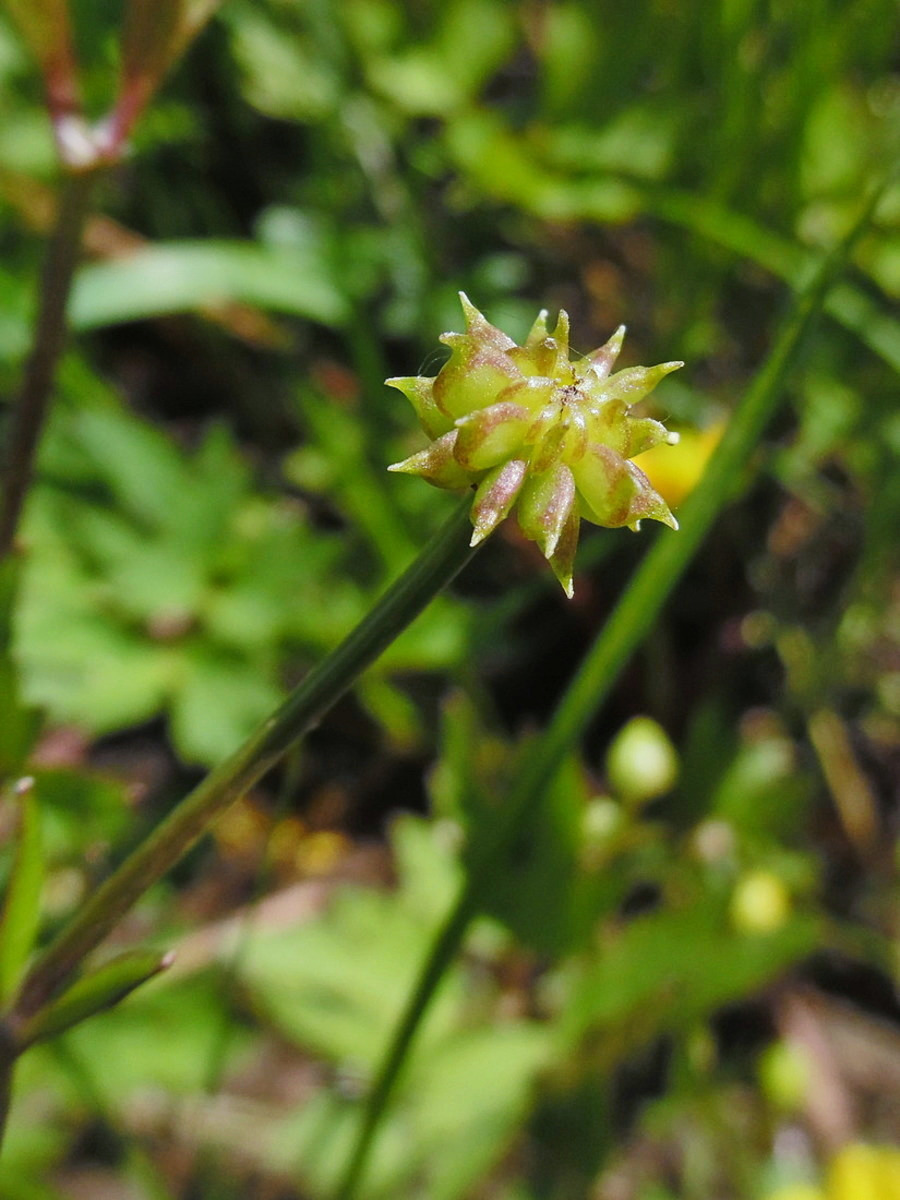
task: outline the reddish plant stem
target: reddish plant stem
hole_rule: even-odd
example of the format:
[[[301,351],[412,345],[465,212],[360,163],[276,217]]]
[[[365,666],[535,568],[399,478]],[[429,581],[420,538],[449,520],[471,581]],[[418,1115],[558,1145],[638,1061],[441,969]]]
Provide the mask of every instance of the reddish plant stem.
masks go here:
[[[24,504],[33,475],[35,458],[48,411],[58,363],[65,345],[67,329],[66,312],[81,245],[81,239],[96,171],[69,174],[63,187],[54,232],[48,246],[41,279],[40,297],[32,347],[26,366],[21,393],[11,419],[5,447],[3,476],[0,485],[0,561],[12,553]]]

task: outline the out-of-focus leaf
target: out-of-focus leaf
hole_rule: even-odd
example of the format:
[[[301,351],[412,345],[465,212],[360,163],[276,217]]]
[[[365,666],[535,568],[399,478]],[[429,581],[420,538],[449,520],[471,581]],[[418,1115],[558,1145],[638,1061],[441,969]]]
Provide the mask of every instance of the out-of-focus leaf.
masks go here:
[[[42,833],[47,861],[71,861],[96,853],[98,848],[125,833],[133,818],[126,782],[112,775],[100,774],[80,764],[69,767],[36,768],[35,777],[41,804]]]
[[[839,199],[858,188],[869,170],[873,135],[877,133],[877,122],[862,93],[839,83],[826,88],[813,107],[806,125],[806,141],[802,158],[803,180],[806,193],[814,197],[836,195]]]
[[[56,719],[98,731],[117,729],[149,718],[161,709],[178,667],[167,647],[158,647],[90,610],[88,595],[73,596],[69,604],[50,604],[37,600],[32,606],[26,594],[20,626],[20,646],[25,669],[25,694],[29,701],[50,708]],[[50,570],[32,576],[36,592],[54,577]],[[72,582],[62,573],[56,575],[62,588]]]
[[[11,621],[17,595],[19,575],[19,564],[14,558],[8,557],[4,562],[0,563],[0,654],[5,654],[9,651],[10,645]]]
[[[542,90],[545,107],[555,116],[571,107],[576,108],[597,69],[600,29],[586,6],[575,3],[558,3],[547,8],[543,15],[544,26],[541,47]]]
[[[316,444],[330,461],[333,474],[329,482],[329,494],[340,501],[342,507],[357,528],[364,530],[389,572],[396,574],[414,553],[414,545],[391,503],[387,476],[384,469],[376,470],[367,455],[366,428],[359,411],[343,410],[330,399],[314,393],[304,393],[297,399],[304,421],[314,436]],[[285,470],[290,473],[290,458]]]
[[[453,1035],[422,1062],[411,1083],[414,1095],[416,1135],[426,1164],[422,1169],[427,1182],[427,1195],[435,1200],[452,1200],[467,1195],[478,1178],[494,1163],[527,1111],[531,1091],[539,1071],[548,1065],[551,1037],[550,1029],[535,1022],[513,1021]]]
[[[433,932],[434,922],[424,920],[392,897],[360,889],[342,892],[333,902],[325,918],[288,933],[256,938],[246,954],[242,974],[258,1005],[286,1036],[329,1060],[367,1074],[373,1071],[389,1032],[402,1009]],[[448,1033],[462,999],[462,980],[453,973],[430,1009],[419,1045],[426,1048]]]
[[[62,1121],[36,1120],[28,1100],[37,1090],[46,1095],[49,1077],[53,1072],[39,1050],[16,1063],[15,1092],[8,1126],[5,1133],[2,1160],[0,1164],[0,1194],[7,1200],[66,1200],[59,1191],[46,1182],[49,1166],[60,1161],[72,1133]]]
[[[546,220],[557,221],[584,219],[602,222],[622,222],[634,216],[641,208],[640,196],[630,179],[610,174],[591,177],[573,176],[544,161],[539,152],[539,138],[532,144],[524,137],[516,135],[496,114],[485,111],[465,112],[447,128],[448,149],[456,164],[476,186],[493,198],[513,203]]]
[[[542,953],[557,954],[570,950],[583,931],[580,903],[581,881],[578,877],[578,860],[586,795],[578,764],[573,759],[547,789],[543,804],[508,838],[479,897],[481,909],[505,923],[523,943]],[[503,796],[487,792],[482,784],[468,793],[468,845],[472,856],[477,858],[481,841],[493,839],[495,822],[503,820]]]
[[[560,955],[579,947],[601,914],[613,904],[627,883],[627,874],[588,869],[585,865],[585,815],[590,797],[580,765],[572,758],[549,788],[542,804],[531,819],[507,835],[503,850],[495,852],[491,871],[477,899],[481,911],[505,924],[521,942],[543,954]],[[491,737],[482,727],[472,704],[458,693],[445,705],[440,760],[431,780],[436,811],[457,821],[467,829],[465,859],[476,860],[483,843],[492,841],[504,817],[504,789],[514,750],[499,739]]]
[[[51,1038],[116,1005],[132,992],[169,966],[172,960],[171,955],[150,951],[133,951],[118,956],[82,977],[58,998],[41,1010],[25,1025],[19,1037],[19,1043],[22,1049],[35,1042]]]
[[[183,459],[172,441],[150,425],[135,420],[126,413],[114,409],[86,408],[71,416],[66,437],[76,445],[83,460],[82,469],[88,468],[95,479],[98,475],[112,491],[119,505],[130,515],[142,522],[160,522],[183,499],[190,485],[190,478]]]
[[[91,396],[89,386],[77,407],[59,409],[41,456],[45,478],[27,511],[29,550],[16,625],[15,649],[28,702],[45,705],[53,720],[71,722],[88,732],[106,732],[168,710],[176,749],[191,762],[219,762],[277,703],[281,696],[279,670],[288,654],[326,651],[351,629],[367,606],[361,566],[345,569],[351,549],[340,535],[310,528],[305,508],[297,500],[255,493],[247,464],[223,426],[214,426],[194,453],[184,454],[172,440],[102,397]],[[433,669],[458,653],[463,631],[449,600],[391,659],[396,669]]]
[[[195,1095],[202,1090],[208,1078],[210,1049],[209,1034],[211,1022],[223,1019],[227,999],[218,976],[181,980],[164,975],[157,987],[138,990],[128,1002],[101,1013],[73,1029],[65,1038],[82,1058],[99,1064],[95,1077],[110,1107],[126,1106],[139,1095],[146,1095],[148,1088],[159,1088],[170,1105],[173,1097]],[[245,1034],[235,1027],[231,1032],[229,1053],[239,1054],[248,1042]],[[40,1045],[22,1059],[27,1062],[32,1053],[41,1054]]]
[[[380,673],[370,670],[356,683],[356,693],[361,703],[372,715],[388,735],[395,747],[409,750],[426,742],[425,729],[420,710],[412,698]]]
[[[431,937],[459,881],[458,868],[433,831],[419,819],[407,817],[395,823],[392,836],[398,851],[399,890],[393,894],[358,888],[342,888],[321,920],[283,933],[255,937],[244,957],[241,974],[260,1006],[286,1035],[332,1060],[367,1071],[373,1067],[405,998]],[[429,1016],[422,1038],[425,1046],[448,1035],[464,996],[459,973],[453,973]]]
[[[0,286],[4,300],[0,312],[0,363],[14,362],[22,358],[27,351],[29,343],[28,314],[28,295],[21,278],[10,271],[0,268]],[[0,134],[0,161],[3,160],[2,134]]]
[[[332,325],[341,325],[349,313],[344,295],[335,284],[325,255],[263,246],[250,242],[208,241],[155,244],[120,260],[84,265],[76,278],[71,307],[71,319],[75,329],[88,330],[119,323],[182,313],[235,300]]]
[[[257,5],[228,3],[223,10],[223,20],[230,26],[232,51],[244,81],[244,93],[246,100],[268,116],[295,121],[311,120],[322,116],[339,103],[341,95],[340,79],[333,63],[319,53],[304,31],[293,28],[284,6],[280,15],[288,17],[284,24],[277,21],[272,11],[266,11]]]
[[[33,946],[39,926],[41,893],[44,879],[44,858],[39,814],[32,781],[28,780],[18,785],[19,822],[14,860],[3,900],[2,914],[0,918],[0,1004],[6,1003],[13,995]]]
[[[715,896],[705,893],[692,906],[679,910],[665,910],[635,919],[614,933],[589,961],[574,969],[572,993],[559,1028],[565,1042],[574,1046],[590,1029],[618,1030],[623,1038],[628,1030],[636,1030],[642,1041],[666,1029],[682,1029],[721,1006],[764,985],[791,964],[810,952],[821,940],[820,921],[799,914],[768,935],[737,936]]]
[[[197,644],[181,659],[179,685],[171,701],[171,722],[173,738],[186,762],[219,762],[237,748],[259,723],[274,710],[283,697],[281,691],[271,681],[271,672],[262,672],[262,663],[217,653]]]
[[[771,737],[740,747],[716,788],[712,803],[712,810],[716,816],[728,821],[744,833],[788,834],[802,825],[811,791],[811,779],[797,770],[793,743],[786,738]]]
[[[287,933],[256,934],[241,963],[242,978],[256,1006],[274,1021],[282,1033],[348,1072],[368,1074],[379,1058],[425,950],[460,880],[456,862],[441,844],[441,831],[409,816],[395,823],[392,836],[400,879],[396,892],[384,894],[348,887],[337,896],[323,919]],[[418,1180],[433,1200],[457,1200],[468,1193],[475,1180],[499,1158],[525,1111],[537,1073],[546,1065],[551,1043],[550,1029],[535,1022],[513,1020],[472,1028],[467,1017],[467,994],[461,969],[449,973],[436,1004],[431,1008],[360,1195],[373,1198],[408,1194]],[[326,1192],[332,1190],[343,1154],[337,1147],[347,1133],[341,1103],[320,1097],[284,1126],[271,1150],[275,1163],[301,1162],[302,1176]]]
[[[598,129],[594,124],[562,126],[547,144],[547,160],[549,165],[581,174],[589,170],[597,172],[619,172],[627,176],[657,179],[664,175],[675,151],[678,123],[684,116],[663,105],[633,105]]]
[[[392,99],[402,109],[415,115],[444,115],[471,100],[509,53],[514,33],[509,6],[494,0],[459,0],[441,10],[441,22],[434,38],[428,43],[409,48],[392,57],[372,60],[369,73],[373,87]],[[477,37],[472,36],[473,29],[478,31]]]

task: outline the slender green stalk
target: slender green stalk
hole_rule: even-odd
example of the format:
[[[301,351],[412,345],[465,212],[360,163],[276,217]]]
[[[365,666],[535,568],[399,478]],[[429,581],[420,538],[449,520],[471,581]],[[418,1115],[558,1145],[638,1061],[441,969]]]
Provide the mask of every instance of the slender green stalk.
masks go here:
[[[488,837],[476,847],[468,876],[453,907],[440,928],[405,1009],[391,1039],[367,1101],[354,1145],[335,1195],[336,1200],[352,1200],[357,1194],[374,1138],[416,1034],[443,975],[456,958],[498,856],[512,834],[538,806],[554,776],[611,689],[623,666],[645,637],[717,516],[740,486],[754,450],[781,397],[786,375],[796,360],[805,333],[822,308],[827,291],[868,222],[883,189],[872,192],[851,234],[817,266],[786,316],[770,354],[739,405],[700,485],[680,511],[681,532],[660,535],[589,651],[557,709],[548,728],[524,760]]]
[[[278,762],[296,739],[317,722],[351,686],[355,680],[455,576],[475,552],[469,545],[471,527],[468,512],[472,500],[468,496],[408,569],[342,643],[312,670],[281,706],[229,759],[205,778],[96,891],[34,964],[22,987],[9,1019],[14,1028],[38,1011],[141,896],[193,846],[210,824]]]
[[[49,407],[57,366],[65,345],[67,329],[66,313],[72,282],[80,253],[81,239],[96,171],[68,174],[63,185],[55,228],[47,249],[41,281],[39,303],[31,352],[26,365],[21,394],[12,416],[5,450],[3,479],[0,488],[0,560],[6,559],[13,547],[21,514],[32,477],[37,450]]]
[[[682,227],[701,237],[735,252],[796,287],[810,261],[811,253],[801,246],[772,232],[752,219],[708,199],[673,189],[647,186],[640,191],[647,212],[665,221]],[[841,281],[826,296],[823,303],[824,311],[846,329],[852,332],[874,353],[878,355],[895,370],[900,371],[900,322],[864,287]]]
[[[462,886],[459,897],[437,934],[398,1024],[393,1034],[365,1105],[356,1138],[342,1178],[335,1194],[335,1200],[349,1200],[357,1194],[373,1140],[387,1107],[401,1069],[432,998],[446,971],[456,958],[470,923],[477,911],[477,894],[470,881]]]

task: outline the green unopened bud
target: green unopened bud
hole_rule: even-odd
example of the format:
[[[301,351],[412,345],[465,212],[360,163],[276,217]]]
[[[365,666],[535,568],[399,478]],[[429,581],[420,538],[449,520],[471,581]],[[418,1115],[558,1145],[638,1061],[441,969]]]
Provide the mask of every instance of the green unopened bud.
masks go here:
[[[610,784],[615,793],[629,804],[641,804],[660,796],[672,788],[678,776],[678,760],[676,752],[665,730],[652,718],[641,716],[632,719],[621,729],[612,742],[606,755],[606,766]]]
[[[769,1101],[776,1109],[786,1113],[799,1111],[805,1102],[810,1086],[810,1065],[804,1050],[799,1044],[782,1040],[773,1043],[762,1053],[758,1066],[758,1075],[764,1093]]]
[[[791,897],[783,881],[770,870],[756,869],[747,872],[738,880],[731,898],[730,913],[732,923],[738,931],[749,936],[772,933],[784,925],[791,913]]]
[[[553,334],[548,332],[545,312],[540,313],[522,347],[486,320],[461,292],[467,331],[441,336],[453,353],[436,378],[406,377],[386,381],[407,395],[433,445],[388,469],[421,475],[435,486],[453,489],[475,486],[473,544],[481,541],[515,508],[524,535],[537,543],[569,597],[572,593],[572,573],[581,517],[602,526],[637,528],[644,517],[678,528],[665,502],[630,458],[653,447],[678,440],[656,420],[630,417],[629,408],[645,397],[664,376],[682,365],[679,361],[611,373],[625,334],[622,326],[604,346],[576,362],[569,359],[569,317],[561,310]]]

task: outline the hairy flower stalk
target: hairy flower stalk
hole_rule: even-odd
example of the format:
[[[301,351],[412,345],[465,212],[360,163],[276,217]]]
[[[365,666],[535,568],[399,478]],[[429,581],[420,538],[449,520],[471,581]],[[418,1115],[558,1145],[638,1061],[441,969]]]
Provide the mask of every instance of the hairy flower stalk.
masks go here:
[[[474,485],[472,546],[478,544],[514,509],[523,534],[538,545],[569,597],[573,594],[572,572],[581,518],[602,526],[639,528],[641,519],[653,518],[677,530],[678,524],[666,504],[631,458],[661,443],[675,444],[679,437],[653,418],[631,416],[629,410],[682,362],[669,362],[651,368],[635,367],[610,374],[622,345],[625,329],[621,326],[604,346],[577,361],[569,361],[569,317],[561,309],[553,334],[548,333],[545,310],[540,313],[522,347],[495,327],[460,293],[467,331],[442,334],[440,340],[451,347],[452,355],[435,378],[419,376],[388,379],[387,383],[407,395],[432,443],[425,449],[388,469],[419,475],[438,487],[460,490]]]

